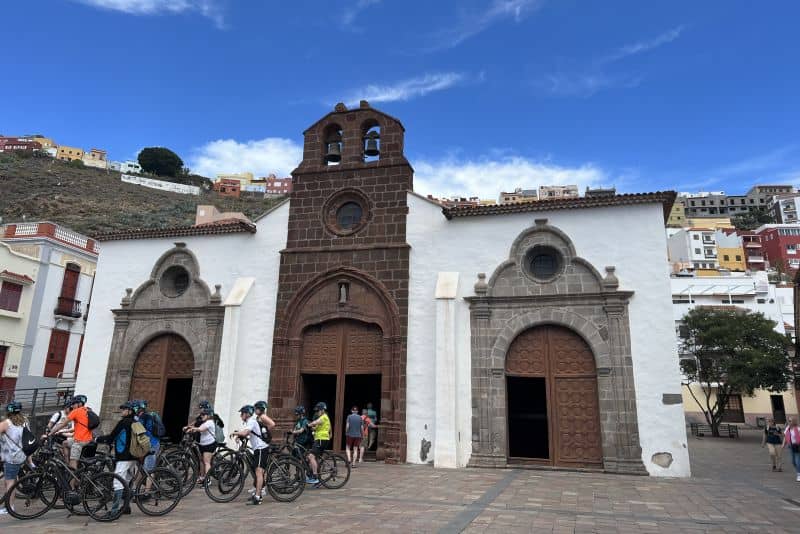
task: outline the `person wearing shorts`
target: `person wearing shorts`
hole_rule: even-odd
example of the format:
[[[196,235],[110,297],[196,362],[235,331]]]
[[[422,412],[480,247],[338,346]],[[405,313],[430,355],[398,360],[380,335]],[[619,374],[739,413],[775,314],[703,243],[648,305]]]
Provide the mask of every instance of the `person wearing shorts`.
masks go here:
[[[213,412],[207,409],[203,409],[200,414],[201,422],[200,426],[196,427],[189,427],[186,431],[192,433],[198,433],[200,437],[199,440],[199,447],[203,461],[200,465],[200,476],[198,479],[198,485],[203,483],[206,473],[211,469],[211,460],[217,446],[215,433],[216,427],[213,418]]]
[[[6,408],[7,418],[0,422],[0,458],[4,463],[4,482],[3,493],[7,493],[8,506],[13,508],[15,495],[8,491],[14,483],[22,466],[25,462],[26,456],[22,448],[22,432],[27,423],[26,419],[22,413],[22,404],[13,400]],[[8,511],[4,508],[0,508],[0,515],[5,515]]]
[[[82,451],[85,446],[93,441],[93,435],[88,426],[88,409],[85,405],[87,400],[86,396],[82,395],[75,395],[70,402],[71,408],[66,419],[59,422],[51,428],[47,436],[56,434],[72,421],[74,431],[73,436],[64,441],[65,457],[68,453],[70,468],[77,470]],[[70,483],[74,489],[77,485],[77,480],[71,480]]]
[[[312,471],[311,475],[307,478],[306,482],[310,484],[319,484],[318,476],[319,460],[321,453],[328,449],[330,440],[331,430],[331,425],[329,417],[327,413],[327,406],[325,402],[319,402],[315,405],[316,417],[308,426],[313,429],[314,435],[314,440],[311,451],[308,457],[310,466]]]
[[[260,414],[256,416],[256,408],[252,405],[245,405],[240,410],[240,416],[244,425],[242,429],[231,435],[232,437],[249,438],[255,464],[256,484],[255,490],[248,504],[259,505],[262,501],[262,492],[264,481],[264,476],[267,465],[269,453],[268,444],[263,435],[262,426],[268,429],[274,427],[275,423],[265,414],[266,402],[258,401]]]
[[[346,420],[345,430],[346,440],[346,455],[348,463],[355,467],[359,459],[359,452],[361,449],[363,430],[363,421],[358,412],[358,406],[353,406]]]

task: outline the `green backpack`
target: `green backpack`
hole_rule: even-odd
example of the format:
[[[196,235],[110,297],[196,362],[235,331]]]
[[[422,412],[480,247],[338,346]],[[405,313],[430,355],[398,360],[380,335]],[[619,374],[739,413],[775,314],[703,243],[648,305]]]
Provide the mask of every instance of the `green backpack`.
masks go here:
[[[132,456],[140,459],[146,456],[150,451],[151,443],[146,430],[142,423],[137,421],[131,424],[131,438],[129,451]]]

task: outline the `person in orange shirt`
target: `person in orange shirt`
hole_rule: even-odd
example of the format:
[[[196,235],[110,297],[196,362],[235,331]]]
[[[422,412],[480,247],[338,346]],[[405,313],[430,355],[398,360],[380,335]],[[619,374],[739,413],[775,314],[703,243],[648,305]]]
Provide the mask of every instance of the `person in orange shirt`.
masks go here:
[[[87,398],[83,395],[77,395],[72,398],[71,405],[71,410],[65,419],[55,425],[46,436],[48,436],[56,433],[63,428],[71,421],[73,422],[74,434],[72,438],[67,439],[64,443],[64,453],[69,459],[69,464],[73,469],[77,469],[83,447],[93,441],[93,435],[88,426],[88,410],[85,405]]]

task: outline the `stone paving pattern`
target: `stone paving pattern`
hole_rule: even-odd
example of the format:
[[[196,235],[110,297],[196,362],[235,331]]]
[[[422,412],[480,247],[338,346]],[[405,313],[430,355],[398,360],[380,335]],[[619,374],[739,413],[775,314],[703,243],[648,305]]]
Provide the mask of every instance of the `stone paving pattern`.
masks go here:
[[[146,517],[135,506],[132,514],[109,526],[78,517],[68,518],[64,511],[51,511],[41,519],[24,522],[6,516],[0,517],[0,532],[77,532],[90,531],[166,533],[171,532],[253,532],[266,530],[344,533],[377,531],[416,532],[463,532],[647,533],[686,532],[691,533],[800,532],[800,488],[786,454],[783,473],[771,473],[767,451],[760,448],[760,433],[745,430],[739,440],[723,438],[688,438],[694,475],[690,480],[580,472],[516,469],[476,469],[440,470],[427,466],[367,464],[354,470],[350,482],[342,490],[308,489],[295,503],[281,504],[266,498],[261,507],[245,506],[245,496],[230,504],[212,503],[199,488],[191,493],[171,514],[160,518]]]

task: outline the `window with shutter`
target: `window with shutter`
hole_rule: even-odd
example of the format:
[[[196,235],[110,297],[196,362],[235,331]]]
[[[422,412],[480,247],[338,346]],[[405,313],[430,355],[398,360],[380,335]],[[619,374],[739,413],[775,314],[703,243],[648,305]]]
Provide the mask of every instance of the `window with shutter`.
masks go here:
[[[6,281],[3,281],[0,287],[0,309],[14,312],[18,312],[23,286],[21,285]]]

